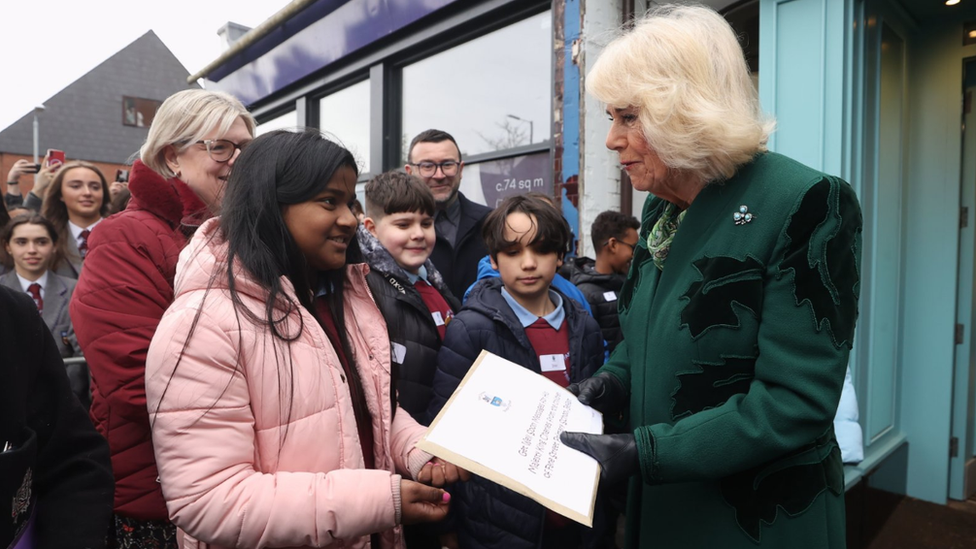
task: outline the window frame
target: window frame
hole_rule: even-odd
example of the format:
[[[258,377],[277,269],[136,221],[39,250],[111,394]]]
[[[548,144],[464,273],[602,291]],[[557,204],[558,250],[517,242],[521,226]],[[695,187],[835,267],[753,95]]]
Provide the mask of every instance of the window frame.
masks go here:
[[[163,101],[141,97],[122,95],[122,123],[124,127],[139,128],[143,128],[148,129],[151,125],[151,124]],[[129,99],[133,100],[133,106],[135,109],[138,101],[155,103],[155,108],[151,119],[147,121],[141,126],[135,123],[131,124],[126,122],[126,103]],[[137,108],[135,112],[139,112]]]
[[[253,104],[252,111],[259,123],[272,119],[291,110],[297,110],[299,124],[320,129],[319,99],[365,80],[370,81],[370,173],[360,174],[360,182],[388,170],[400,168],[400,141],[389,136],[401,136],[402,93],[402,71],[404,67],[551,9],[551,2],[539,0],[490,0],[474,5],[451,5],[384,41],[372,44],[284,90]],[[470,164],[547,151],[552,159],[552,140],[548,142],[474,155],[464,161]],[[553,59],[550,78],[551,88],[556,67]],[[548,122],[552,126],[552,105],[551,100]]]

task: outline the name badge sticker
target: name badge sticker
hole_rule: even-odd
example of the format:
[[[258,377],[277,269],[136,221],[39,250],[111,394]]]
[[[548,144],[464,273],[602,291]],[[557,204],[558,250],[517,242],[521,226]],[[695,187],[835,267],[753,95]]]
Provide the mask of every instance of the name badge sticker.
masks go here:
[[[603,294],[603,296],[607,302],[617,301],[617,294],[613,291],[608,291]]]
[[[551,354],[549,355],[544,355],[540,356],[540,364],[542,372],[551,372],[566,371],[566,357],[562,354]]]
[[[431,313],[436,326],[441,326],[445,324],[445,322],[442,315],[440,311],[435,311]]]
[[[406,352],[406,347],[399,343],[395,342],[391,342],[392,358],[395,363],[403,365],[404,361]]]

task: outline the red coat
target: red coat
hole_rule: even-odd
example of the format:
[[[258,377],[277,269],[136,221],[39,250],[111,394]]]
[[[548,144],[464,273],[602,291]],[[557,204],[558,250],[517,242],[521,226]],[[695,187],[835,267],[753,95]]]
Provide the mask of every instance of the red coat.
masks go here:
[[[165,311],[174,299],[173,284],[179,254],[186,242],[187,235],[200,223],[193,216],[205,216],[208,209],[186,184],[176,179],[166,180],[137,160],[131,172],[129,187],[132,197],[126,210],[103,221],[91,236],[84,270],[79,279],[70,307],[78,341],[84,352],[93,378],[91,416],[97,429],[109,442],[115,481],[114,511],[118,514],[139,519],[167,519],[168,515],[157,478],[145,392],[145,361],[150,342]]]

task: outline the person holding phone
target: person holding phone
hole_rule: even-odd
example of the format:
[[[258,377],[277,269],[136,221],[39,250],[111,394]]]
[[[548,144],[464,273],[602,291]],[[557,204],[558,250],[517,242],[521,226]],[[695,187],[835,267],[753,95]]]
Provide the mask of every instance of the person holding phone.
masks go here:
[[[109,192],[112,200],[114,201],[120,192],[128,188],[129,170],[124,170],[120,169],[116,171],[115,179],[109,186]]]
[[[114,521],[109,536],[118,547],[176,548],[176,527],[170,522],[153,453],[145,388],[146,353],[163,313],[172,302],[177,260],[188,237],[217,210],[226,180],[233,169],[240,150],[252,140],[256,122],[237,99],[225,93],[197,89],[180,91],[165,100],[158,110],[141,151],[130,172],[129,189],[132,198],[126,209],[100,223],[89,244],[89,252],[69,309],[92,375],[92,417],[99,431],[109,440],[116,482]]]
[[[46,192],[40,213],[53,223],[60,237],[51,266],[52,270],[58,274],[77,280],[88,252],[90,235],[95,228],[109,212],[110,203],[105,177],[97,166],[83,161],[73,161],[61,165]]]
[[[15,206],[20,206],[35,212],[40,212],[44,197],[50,184],[63,164],[63,152],[59,151],[62,161],[53,161],[49,156],[53,150],[49,149],[41,164],[35,164],[23,159],[17,162],[8,174],[7,191],[5,198],[8,207]],[[19,185],[19,178],[27,174],[34,174],[34,181],[31,190],[24,194]]]
[[[33,163],[26,159],[18,159],[8,172],[7,180],[7,189],[4,197],[5,205],[9,208],[20,206],[23,204],[24,200],[20,185],[20,178],[25,175],[29,175],[36,174],[40,169],[40,165]]]

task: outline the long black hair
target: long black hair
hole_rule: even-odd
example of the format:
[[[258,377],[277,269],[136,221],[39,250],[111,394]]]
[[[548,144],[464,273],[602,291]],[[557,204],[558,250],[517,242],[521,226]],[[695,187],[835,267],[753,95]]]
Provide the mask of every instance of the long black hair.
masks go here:
[[[214,233],[228,243],[227,257],[212,274],[208,290],[217,286],[221,277],[226,283],[240,325],[242,315],[248,322],[268,328],[276,339],[287,345],[300,337],[305,328],[300,314],[297,330],[288,329],[301,306],[318,318],[314,305],[314,293],[321,283],[328,289],[325,299],[338,332],[343,350],[351,362],[355,360],[345,329],[343,298],[345,268],[317,273],[312,269],[290,233],[283,216],[283,208],[311,200],[322,192],[340,167],[348,167],[358,174],[358,167],[352,153],[315,130],[292,131],[278,130],[258,137],[248,145],[236,160],[226,187],[221,208],[220,229]],[[262,315],[245,305],[237,289],[242,266],[250,282],[267,291],[266,304]],[[289,421],[293,391],[290,356],[286,352],[289,383],[282,383],[281,364],[278,364],[279,388],[289,386],[289,393],[280,399],[288,409],[283,416],[286,428]],[[177,361],[177,366],[186,350],[206,302],[204,297]],[[354,237],[347,252],[346,263],[361,260]],[[280,280],[283,275],[294,287],[295,299],[286,292]],[[350,369],[351,382],[363,387],[356,367]],[[168,383],[159,402],[169,388]]]
[[[328,292],[330,310],[338,314],[336,326],[342,327],[342,291],[344,280],[344,268],[315,274],[285,224],[283,213],[285,207],[306,202],[321,193],[329,181],[341,167],[346,166],[358,173],[358,168],[352,153],[315,130],[294,131],[278,130],[261,136],[250,143],[237,159],[227,185],[221,209],[220,230],[228,244],[226,279],[236,308],[254,322],[265,322],[276,337],[290,342],[299,335],[284,333],[279,329],[286,316],[297,306],[303,306],[314,314],[313,293],[321,281],[333,290]],[[269,292],[264,319],[258,319],[241,303],[236,292],[234,261],[244,267],[252,280]],[[284,276],[292,283],[299,303],[291,303],[290,297],[282,292],[280,276]]]

